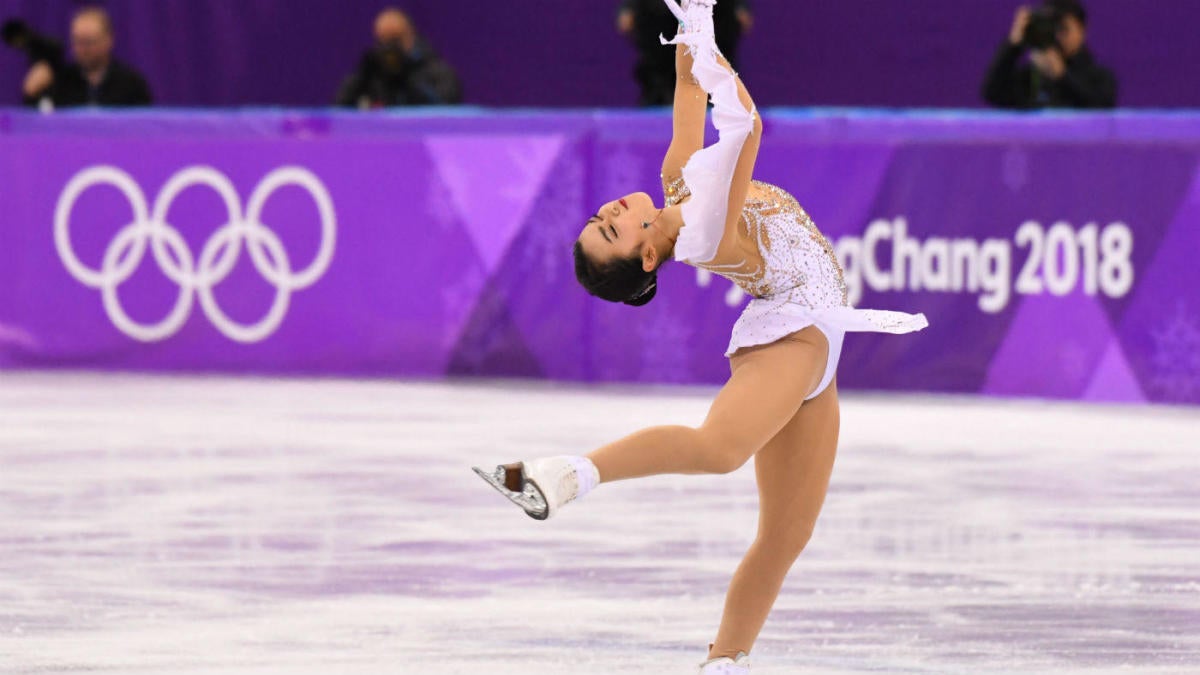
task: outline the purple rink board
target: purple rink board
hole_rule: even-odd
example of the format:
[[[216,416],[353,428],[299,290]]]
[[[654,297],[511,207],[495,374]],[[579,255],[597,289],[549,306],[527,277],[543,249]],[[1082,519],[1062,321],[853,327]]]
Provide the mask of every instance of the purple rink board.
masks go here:
[[[0,117],[0,367],[405,376],[510,376],[585,381],[721,383],[728,374],[723,352],[743,299],[725,282],[676,264],[663,272],[657,301],[638,309],[591,300],[575,284],[569,247],[586,217],[607,200],[638,189],[654,193],[671,122],[663,113],[620,112],[403,114],[362,116],[314,111],[87,113],[44,117],[13,110]],[[782,110],[769,113],[756,176],[793,192],[836,245],[856,306],[925,312],[932,326],[907,336],[853,335],[847,339],[839,380],[845,388],[994,394],[1113,401],[1200,402],[1200,115],[1153,113],[1073,116]]]

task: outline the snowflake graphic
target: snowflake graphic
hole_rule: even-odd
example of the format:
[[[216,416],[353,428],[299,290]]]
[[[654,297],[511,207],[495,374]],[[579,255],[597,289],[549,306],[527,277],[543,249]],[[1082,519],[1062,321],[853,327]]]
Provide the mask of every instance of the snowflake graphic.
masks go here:
[[[544,190],[546,169],[553,169],[558,162],[558,156],[544,156],[540,153],[534,153],[519,145],[514,145],[506,148],[505,159],[506,172],[490,177],[491,186],[501,203],[516,204],[525,203],[533,190]],[[557,180],[552,171],[546,180],[551,181]]]
[[[1200,400],[1200,330],[1197,319],[1189,313],[1184,303],[1180,302],[1173,316],[1156,330],[1150,331],[1155,343],[1155,351],[1151,360],[1155,371],[1151,384],[1162,396],[1163,400],[1175,402],[1195,402]]]

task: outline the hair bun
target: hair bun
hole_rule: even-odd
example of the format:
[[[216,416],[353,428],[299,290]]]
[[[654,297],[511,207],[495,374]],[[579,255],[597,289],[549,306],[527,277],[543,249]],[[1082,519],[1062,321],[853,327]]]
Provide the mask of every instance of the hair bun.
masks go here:
[[[655,297],[657,290],[657,280],[656,276],[647,287],[637,294],[623,302],[631,306],[642,306],[647,304]]]

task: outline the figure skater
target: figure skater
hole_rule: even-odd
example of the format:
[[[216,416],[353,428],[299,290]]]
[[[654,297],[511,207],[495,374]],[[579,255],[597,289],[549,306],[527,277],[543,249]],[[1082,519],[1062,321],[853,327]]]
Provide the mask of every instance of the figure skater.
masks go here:
[[[660,474],[726,474],[754,458],[760,505],[757,535],[733,577],[727,593],[722,621],[700,673],[749,673],[749,654],[791,566],[807,544],[822,506],[835,457],[839,428],[839,409],[835,374],[844,334],[849,331],[904,333],[927,327],[925,316],[849,308],[841,269],[831,246],[792,196],[778,187],[751,179],[761,137],[761,122],[749,93],[715,46],[711,16],[714,0],[690,0],[681,8],[665,0],[681,23],[675,43],[678,84],[674,96],[673,137],[661,168],[665,206],[657,207],[646,193],[632,194],[606,204],[587,222],[574,247],[577,279],[591,295],[640,307],[655,297],[657,269],[672,259],[728,277],[753,297],[735,325],[727,352],[732,372],[700,427],[664,426],[645,429],[582,456],[559,456],[514,463],[476,472],[535,519],[545,519],[602,483]],[[709,96],[720,141],[703,148],[704,128]]]

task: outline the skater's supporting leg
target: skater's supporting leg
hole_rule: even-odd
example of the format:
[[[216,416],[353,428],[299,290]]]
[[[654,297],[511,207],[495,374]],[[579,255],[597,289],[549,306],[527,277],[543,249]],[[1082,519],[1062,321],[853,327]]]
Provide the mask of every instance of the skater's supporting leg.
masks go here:
[[[601,483],[658,474],[728,473],[740,467],[782,429],[793,417],[805,399],[820,383],[828,356],[828,341],[818,328],[810,327],[766,346],[740,350],[732,359],[733,374],[716,398],[704,423],[698,428],[675,426],[652,427],[605,446],[588,455],[599,471]]]
[[[742,651],[749,653],[775,601],[787,573],[809,540],[823,503],[835,458],[839,429],[839,408],[835,382],[820,395],[804,404],[791,420],[754,458],[760,498],[760,513],[757,537],[736,572],[729,588],[722,621],[709,657],[733,656]]]

